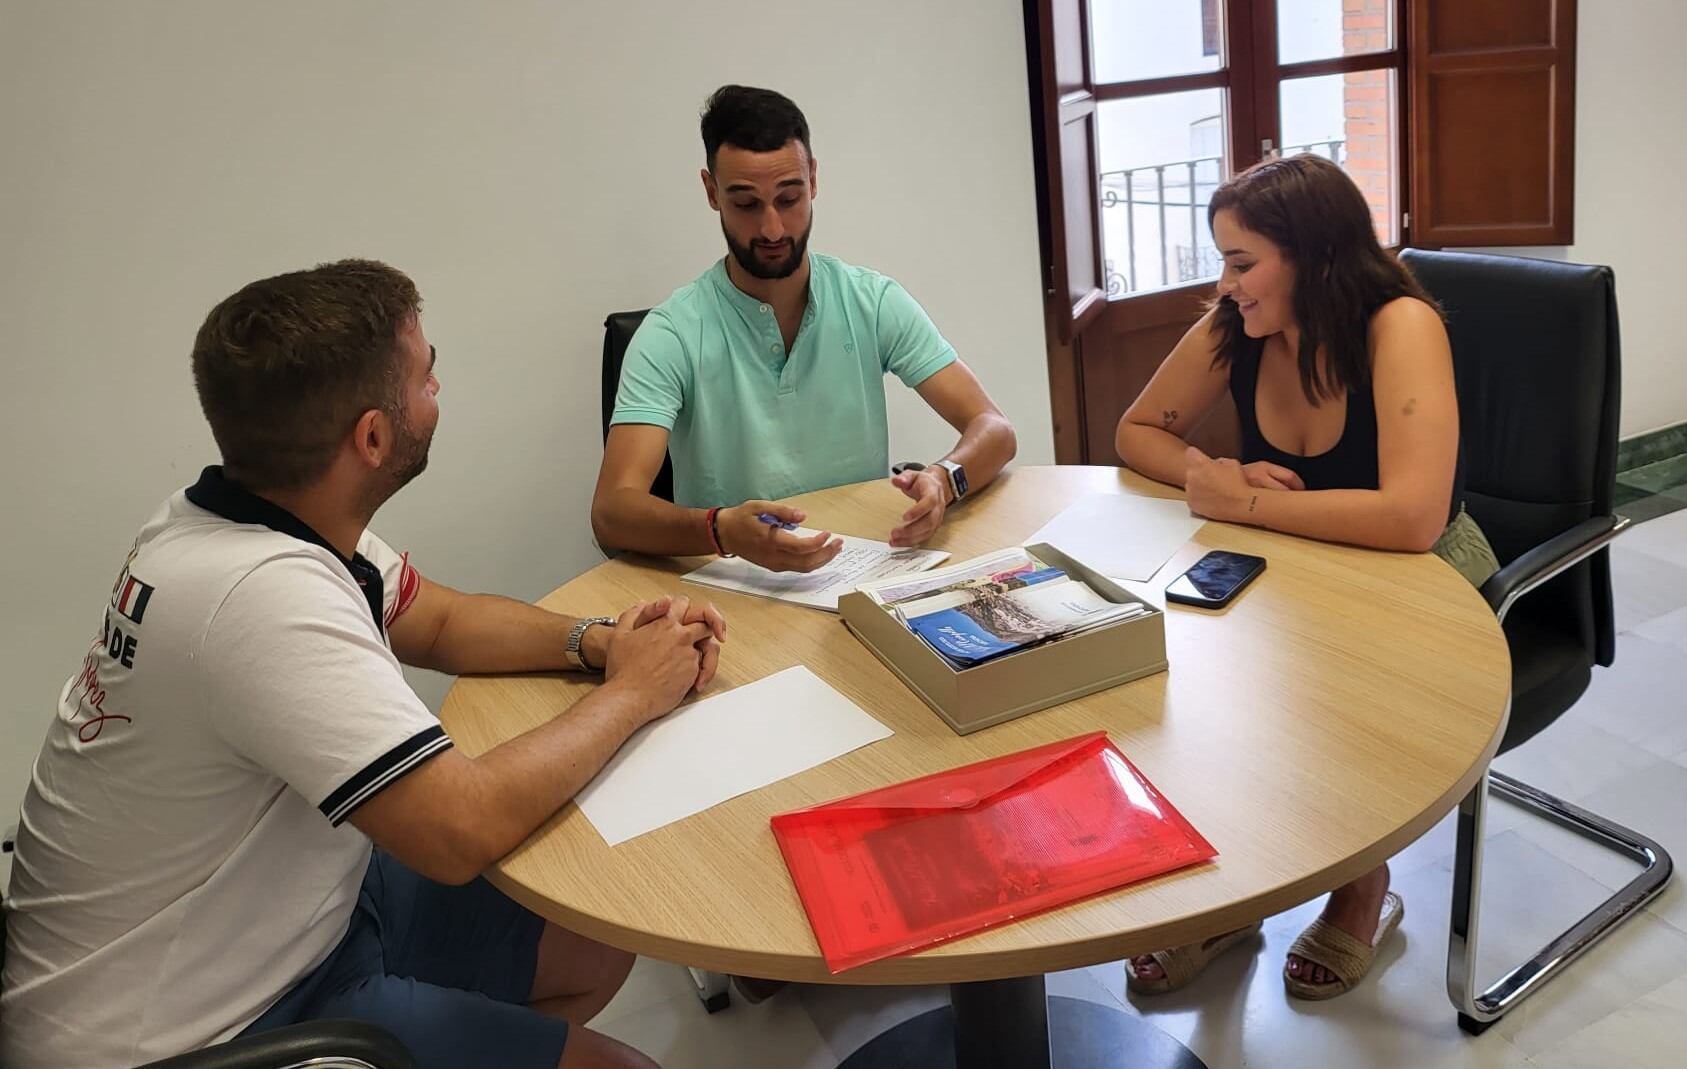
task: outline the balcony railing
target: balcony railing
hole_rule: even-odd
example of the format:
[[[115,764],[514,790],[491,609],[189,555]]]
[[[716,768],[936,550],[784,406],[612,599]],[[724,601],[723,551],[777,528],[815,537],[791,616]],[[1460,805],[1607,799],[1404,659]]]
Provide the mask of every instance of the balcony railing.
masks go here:
[[[1105,264],[1107,293],[1110,298],[1219,275],[1222,259],[1210,242],[1204,242],[1206,205],[1222,179],[1223,157],[1206,156],[1103,172],[1099,174],[1104,238],[1116,230],[1107,221],[1107,211],[1123,207],[1124,249],[1109,248]],[[1314,151],[1340,165],[1345,162],[1344,140],[1336,139],[1283,147],[1283,155]],[[1143,239],[1145,264],[1139,254],[1139,236]],[[1114,258],[1121,250],[1125,260],[1121,267]],[[1187,236],[1187,245],[1177,239]]]

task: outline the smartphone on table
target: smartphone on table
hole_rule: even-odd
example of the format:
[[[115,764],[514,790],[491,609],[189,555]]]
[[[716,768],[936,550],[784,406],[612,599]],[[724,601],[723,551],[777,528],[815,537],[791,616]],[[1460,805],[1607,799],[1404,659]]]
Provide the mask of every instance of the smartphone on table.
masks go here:
[[[1217,550],[1208,553],[1166,587],[1167,601],[1214,609],[1222,607],[1264,570],[1267,561],[1262,557]]]

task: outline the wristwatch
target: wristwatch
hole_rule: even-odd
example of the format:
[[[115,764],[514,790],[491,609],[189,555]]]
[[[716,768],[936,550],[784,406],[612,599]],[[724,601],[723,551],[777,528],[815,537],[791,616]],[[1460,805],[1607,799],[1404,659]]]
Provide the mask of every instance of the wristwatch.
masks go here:
[[[944,460],[940,460],[929,466],[923,463],[915,461],[899,462],[891,467],[892,474],[900,474],[905,471],[918,471],[933,468],[943,469],[944,476],[953,496],[953,501],[957,503],[968,494],[969,489],[963,466],[955,462]]]
[[[598,624],[613,626],[614,620],[608,617],[592,617],[578,619],[571,629],[567,638],[564,652],[566,660],[571,668],[582,671],[592,671],[596,670],[586,663],[582,650],[583,636],[589,627]]]
[[[939,460],[935,464],[947,472],[955,503],[959,502],[967,495],[969,488],[963,466],[958,463],[947,460]]]

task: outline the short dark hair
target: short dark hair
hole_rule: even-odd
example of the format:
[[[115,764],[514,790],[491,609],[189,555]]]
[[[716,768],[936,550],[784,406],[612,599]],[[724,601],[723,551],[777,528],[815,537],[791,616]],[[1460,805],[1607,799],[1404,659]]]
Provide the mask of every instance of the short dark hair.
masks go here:
[[[772,90],[736,85],[726,85],[717,89],[705,103],[700,123],[708,170],[714,171],[717,150],[724,144],[754,152],[772,152],[794,139],[801,142],[806,153],[812,158],[809,127],[801,110],[788,98]]]
[[[255,490],[292,490],[325,475],[339,446],[363,413],[374,408],[397,415],[404,377],[399,358],[398,332],[418,315],[422,303],[414,283],[400,271],[377,261],[348,259],[251,283],[214,307],[197,334],[192,353],[193,375],[200,402],[230,477]]]
[[[1383,250],[1377,238],[1367,200],[1352,179],[1336,163],[1308,152],[1257,163],[1218,187],[1208,205],[1209,228],[1219,210],[1233,210],[1241,226],[1272,241],[1295,270],[1292,313],[1301,333],[1297,361],[1303,392],[1311,404],[1370,388],[1369,324],[1372,317],[1384,304],[1403,296],[1415,297],[1439,311],[1437,304],[1395,257]],[[1235,302],[1215,297],[1215,366],[1227,366],[1258,340],[1247,337]],[[1328,360],[1321,373],[1316,354],[1322,346]]]

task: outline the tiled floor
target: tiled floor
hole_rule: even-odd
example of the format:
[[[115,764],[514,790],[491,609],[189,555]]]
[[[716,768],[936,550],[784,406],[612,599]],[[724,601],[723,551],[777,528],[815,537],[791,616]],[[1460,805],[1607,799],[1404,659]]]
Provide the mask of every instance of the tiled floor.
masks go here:
[[[1663,458],[1641,466],[1618,472],[1615,497],[1618,512],[1629,516],[1637,522],[1687,507],[1687,453]]]
[[[1125,993],[1122,965],[1111,963],[1049,977],[1050,992],[1081,997],[1137,1012],[1190,1047],[1213,1069],[1253,1067],[1353,1067],[1598,1069],[1683,1066],[1687,1056],[1687,891],[1680,877],[1647,910],[1480,1038],[1460,1033],[1444,990],[1453,840],[1450,817],[1394,860],[1394,883],[1408,904],[1401,937],[1391,940],[1376,971],[1354,992],[1328,1003],[1287,1001],[1278,975],[1288,944],[1319,908],[1315,902],[1267,921],[1262,939],[1226,955],[1189,989],[1137,1004]],[[1616,665],[1596,672],[1593,686],[1572,711],[1533,741],[1500,759],[1496,767],[1651,835],[1687,862],[1687,509],[1639,522],[1613,546],[1619,637]],[[943,989],[792,988],[756,1007],[737,1002],[724,1013],[706,1016],[677,966],[641,960],[627,985],[593,1025],[643,1049],[669,1069],[828,1069],[884,1028],[944,1001]],[[1487,978],[1527,957],[1633,874],[1628,865],[1562,831],[1494,802],[1485,857],[1481,976]]]

